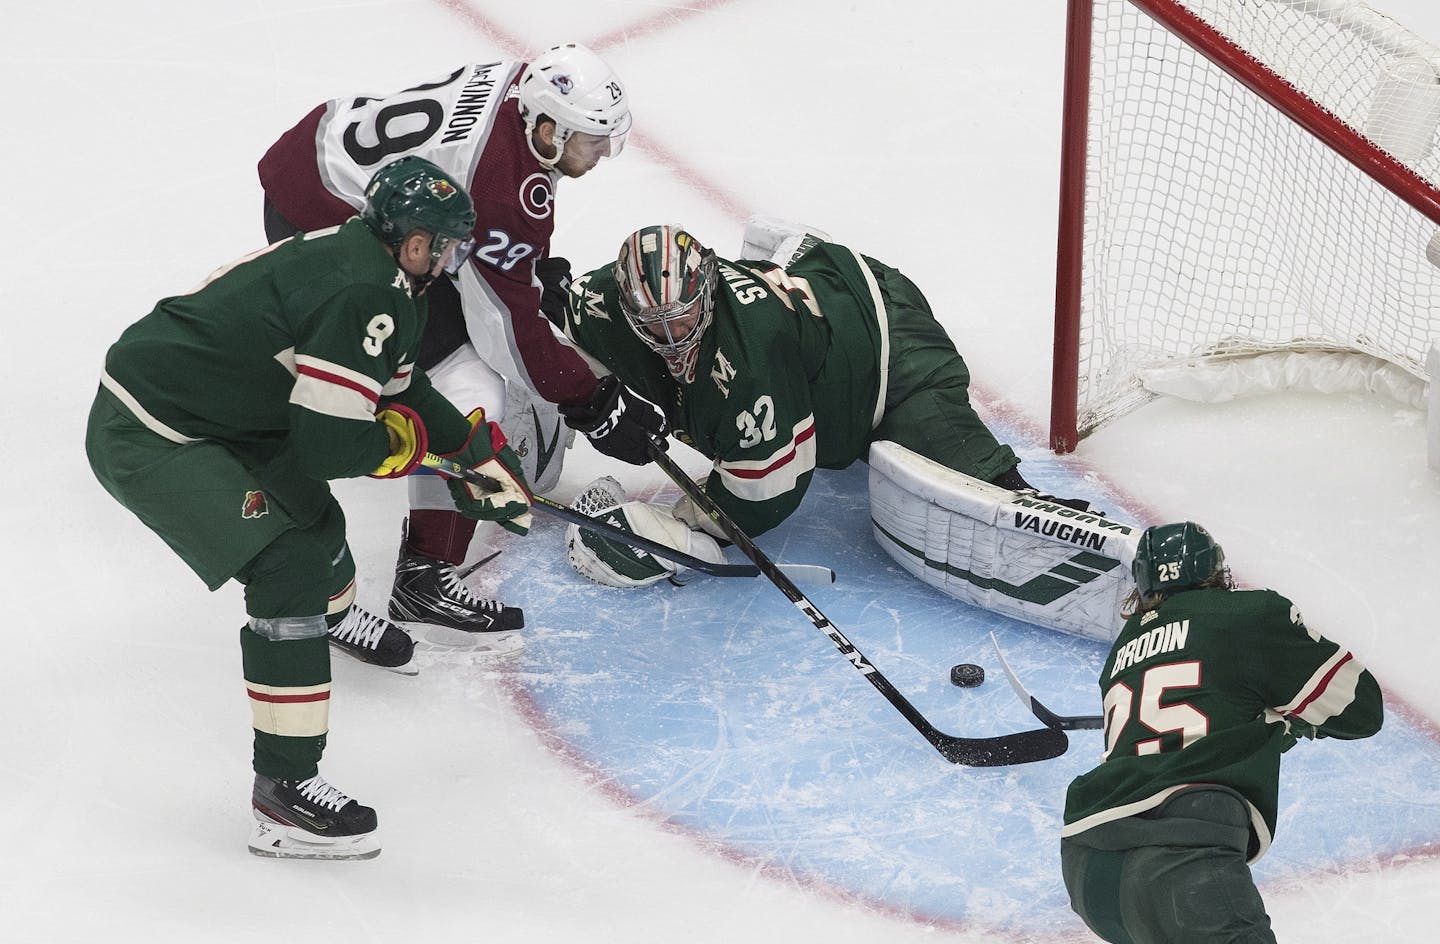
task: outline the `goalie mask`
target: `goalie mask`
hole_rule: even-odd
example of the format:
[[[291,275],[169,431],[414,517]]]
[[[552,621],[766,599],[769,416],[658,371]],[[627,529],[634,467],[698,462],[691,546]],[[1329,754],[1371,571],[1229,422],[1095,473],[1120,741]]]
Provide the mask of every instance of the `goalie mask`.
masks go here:
[[[1140,536],[1131,571],[1140,596],[1173,593],[1211,583],[1224,572],[1224,551],[1204,528],[1192,521],[1150,527]]]
[[[648,226],[631,234],[622,245],[615,266],[615,279],[626,321],[639,339],[664,358],[672,376],[686,383],[693,381],[699,344],[713,317],[714,293],[718,278],[718,263],[714,252],[705,248],[679,226]]]

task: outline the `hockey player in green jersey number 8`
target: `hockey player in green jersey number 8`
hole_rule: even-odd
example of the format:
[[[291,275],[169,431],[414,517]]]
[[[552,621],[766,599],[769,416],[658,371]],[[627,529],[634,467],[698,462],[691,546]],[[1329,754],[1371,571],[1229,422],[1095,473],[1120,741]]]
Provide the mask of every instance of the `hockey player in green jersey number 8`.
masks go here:
[[[514,454],[480,408],[467,417],[435,392],[414,362],[426,314],[424,287],[455,259],[475,220],[469,196],[430,162],[410,157],[381,168],[371,181],[363,213],[343,225],[294,237],[224,267],[191,292],[163,299],[109,348],[85,442],[91,466],[104,488],[164,540],[213,590],[233,578],[244,585],[248,622],[239,630],[243,668],[252,713],[255,831],[249,846],[259,855],[307,858],[366,858],[379,853],[375,812],[326,783],[317,769],[327,738],[331,679],[328,629],[350,623],[346,636],[389,665],[403,665],[412,655],[404,633],[386,634],[387,624],[354,619],[354,564],[347,547],[343,515],[327,481],[362,475],[398,478],[417,468],[426,451],[447,454],[503,483],[502,491],[482,495],[453,481],[456,503],[468,514],[526,532],[531,498]]]
[[[1306,627],[1294,603],[1272,590],[1234,590],[1221,548],[1201,526],[1186,522],[1148,528],[1141,536],[1132,568],[1136,586],[1123,630],[1115,640],[1099,679],[1105,712],[1105,745],[1100,766],[1074,780],[1067,793],[1061,847],[1062,872],[1074,909],[1097,936],[1116,944],[1276,940],[1248,866],[1268,850],[1277,822],[1279,757],[1302,737],[1365,738],[1379,731],[1383,718],[1382,696],[1376,680],[1349,651]]]
[[[754,536],[777,526],[797,508],[817,468],[843,469],[866,457],[871,442],[888,439],[950,468],[1011,490],[1028,489],[1014,452],[995,438],[970,404],[968,368],[918,288],[899,271],[805,229],[795,228],[766,244],[747,236],[746,261],[725,261],[679,226],[651,225],[632,233],[622,244],[616,262],[573,280],[565,332],[606,372],[663,409],[675,434],[715,462],[705,484],[707,494],[745,531]],[[673,510],[628,501],[610,490],[611,521],[698,557],[719,560],[718,529],[684,498]],[[572,527],[567,536],[570,562],[582,575],[601,583],[620,587],[650,584],[674,573],[672,565]],[[594,510],[605,506],[586,490],[578,501]]]

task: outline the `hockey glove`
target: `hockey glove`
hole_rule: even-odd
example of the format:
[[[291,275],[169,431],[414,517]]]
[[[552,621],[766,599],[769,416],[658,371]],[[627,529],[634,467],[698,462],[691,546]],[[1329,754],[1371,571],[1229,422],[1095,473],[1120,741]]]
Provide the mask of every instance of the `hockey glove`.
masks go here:
[[[376,420],[384,424],[390,440],[390,454],[370,476],[377,478],[392,478],[406,476],[418,466],[428,447],[426,429],[420,417],[409,407],[397,403],[383,408],[375,414]]]
[[[563,328],[571,282],[571,265],[566,259],[557,256],[538,260],[535,264],[535,274],[542,286],[542,293],[539,305],[541,312],[554,324]]]
[[[650,461],[647,447],[652,435],[660,439],[663,448],[669,448],[663,441],[669,427],[663,413],[655,406],[624,387],[613,374],[602,378],[592,396],[583,403],[558,405],[568,427],[584,433],[596,449],[606,455],[631,464],[644,465]]]
[[[500,486],[499,491],[491,491],[457,478],[449,479],[447,483],[459,511],[472,519],[495,521],[511,532],[522,535],[527,533],[531,525],[531,494],[521,469],[519,459],[511,449],[498,425],[486,421],[483,409],[477,409],[467,415],[472,427],[470,437],[462,448],[448,457],[495,480]]]
[[[580,575],[603,585],[622,588],[646,586],[675,575],[684,568],[662,558],[570,523],[566,533],[567,560]],[[663,506],[644,502],[626,502],[602,511],[596,516],[607,523],[674,548],[682,553],[714,563],[724,563],[726,559],[717,542],[706,533],[691,530],[682,522],[674,518]]]

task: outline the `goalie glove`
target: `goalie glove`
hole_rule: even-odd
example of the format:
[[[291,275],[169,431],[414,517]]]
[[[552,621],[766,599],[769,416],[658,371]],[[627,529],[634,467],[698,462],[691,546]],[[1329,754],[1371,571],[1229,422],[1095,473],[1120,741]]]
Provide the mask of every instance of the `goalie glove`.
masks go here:
[[[483,409],[476,409],[467,416],[472,428],[464,447],[446,456],[493,479],[500,485],[499,491],[488,491],[463,479],[451,478],[447,483],[459,511],[471,519],[495,521],[507,530],[520,535],[526,534],[531,526],[531,494],[521,469],[519,459],[508,445],[504,434],[496,423],[486,421]]]
[[[677,574],[682,568],[667,560],[572,524],[566,530],[567,560],[576,572],[594,582],[617,588],[631,588],[647,586]],[[682,522],[672,516],[664,506],[642,502],[626,502],[597,512],[594,516],[607,523],[674,548],[683,553],[715,563],[725,563],[725,557],[716,541],[705,533],[691,530]]]
[[[425,427],[419,415],[408,407],[397,403],[379,410],[375,415],[376,420],[385,426],[390,442],[390,455],[369,476],[377,478],[392,478],[406,476],[417,468],[428,448],[428,439]]]
[[[601,379],[589,400],[576,404],[562,404],[558,406],[568,426],[586,435],[594,447],[603,454],[631,464],[644,465],[649,462],[648,446],[652,435],[661,441],[661,448],[667,448],[664,439],[669,425],[660,409],[623,386],[614,374]]]

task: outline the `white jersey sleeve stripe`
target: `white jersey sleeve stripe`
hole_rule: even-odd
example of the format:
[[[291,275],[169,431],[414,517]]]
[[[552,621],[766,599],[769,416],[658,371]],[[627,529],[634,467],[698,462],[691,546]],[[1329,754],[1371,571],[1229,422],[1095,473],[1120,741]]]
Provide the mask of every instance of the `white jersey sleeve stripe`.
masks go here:
[[[346,368],[303,355],[296,355],[297,378],[289,399],[291,403],[324,415],[345,419],[371,420],[380,395],[380,385],[370,378]]]
[[[414,363],[407,363],[401,365],[389,381],[385,383],[380,392],[382,396],[394,396],[409,388],[414,369]]]
[[[297,375],[312,377],[352,389],[374,402],[378,401],[381,391],[381,384],[365,374],[329,361],[309,355],[296,354],[295,361]]]
[[[814,416],[809,415],[795,425],[792,439],[765,459],[745,461],[717,461],[715,471],[726,489],[740,499],[748,501],[763,501],[785,494],[796,487],[801,476],[814,470],[816,462]]]
[[[1364,667],[1349,651],[1341,649],[1317,669],[1293,700],[1277,709],[1281,714],[1297,716],[1312,724],[1320,725],[1344,711],[1354,700],[1361,675],[1365,671]]]

